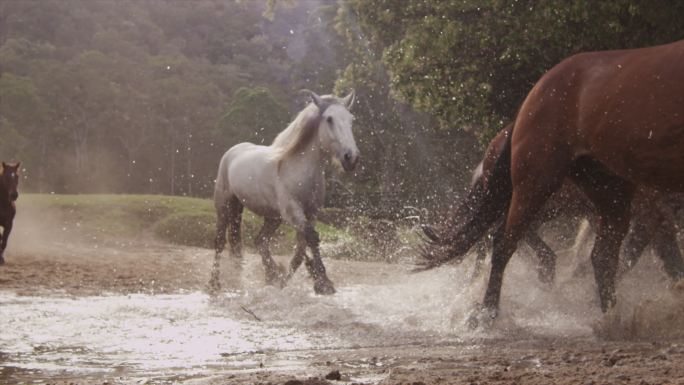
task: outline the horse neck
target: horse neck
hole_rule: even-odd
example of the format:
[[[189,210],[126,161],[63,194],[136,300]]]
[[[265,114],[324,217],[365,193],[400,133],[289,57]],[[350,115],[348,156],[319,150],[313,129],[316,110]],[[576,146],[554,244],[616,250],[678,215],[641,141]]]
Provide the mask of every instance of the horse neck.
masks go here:
[[[304,144],[302,144],[298,151],[291,153],[280,161],[281,167],[304,167],[322,171],[329,157],[328,152],[321,147],[318,133],[317,132]]]

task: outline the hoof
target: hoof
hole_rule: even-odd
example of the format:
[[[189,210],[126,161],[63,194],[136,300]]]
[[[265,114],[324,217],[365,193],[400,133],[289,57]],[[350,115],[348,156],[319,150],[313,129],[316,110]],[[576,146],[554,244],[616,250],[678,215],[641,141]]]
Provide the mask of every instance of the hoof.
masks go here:
[[[208,284],[208,292],[211,294],[217,294],[221,289],[221,285],[218,270],[213,270],[215,271],[212,271],[211,277]]]
[[[485,329],[491,327],[499,312],[495,309],[491,309],[484,307],[478,305],[476,309],[472,311],[467,320],[467,326],[472,330],[481,328]]]
[[[314,284],[314,290],[316,294],[323,295],[330,295],[335,294],[336,291],[333,284],[329,279],[325,278],[324,279],[320,279],[315,281]]]

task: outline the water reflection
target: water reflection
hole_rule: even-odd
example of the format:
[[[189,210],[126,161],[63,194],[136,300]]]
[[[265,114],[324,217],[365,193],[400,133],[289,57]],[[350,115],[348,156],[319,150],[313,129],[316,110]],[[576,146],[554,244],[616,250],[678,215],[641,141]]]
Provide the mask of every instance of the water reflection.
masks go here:
[[[80,372],[95,370],[115,371],[119,365],[146,371],[170,368],[194,368],[222,363],[227,356],[260,351],[307,349],[326,341],[312,341],[308,335],[293,328],[277,325],[269,325],[245,319],[239,314],[234,314],[236,308],[215,306],[205,293],[192,293],[173,295],[114,295],[97,297],[71,298],[18,296],[9,292],[0,292],[0,322],[4,331],[0,334],[0,348],[4,353],[3,366],[48,371],[62,370]],[[237,293],[226,293],[225,299],[236,297]]]

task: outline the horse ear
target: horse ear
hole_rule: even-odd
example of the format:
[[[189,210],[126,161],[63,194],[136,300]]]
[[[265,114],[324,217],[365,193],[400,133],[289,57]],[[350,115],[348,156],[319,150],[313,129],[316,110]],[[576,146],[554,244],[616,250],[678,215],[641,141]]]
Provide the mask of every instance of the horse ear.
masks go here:
[[[350,93],[343,99],[343,103],[347,110],[351,110],[352,107],[355,100],[355,91],[352,89]]]
[[[320,96],[314,92],[310,90],[306,89],[302,89],[300,92],[308,94],[310,96],[311,96],[313,102],[316,106],[320,108],[322,104],[322,101]]]

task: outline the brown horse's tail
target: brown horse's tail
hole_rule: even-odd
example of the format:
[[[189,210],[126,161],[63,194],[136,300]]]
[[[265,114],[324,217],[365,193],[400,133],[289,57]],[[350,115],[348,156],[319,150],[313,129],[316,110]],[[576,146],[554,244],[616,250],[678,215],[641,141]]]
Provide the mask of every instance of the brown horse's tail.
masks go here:
[[[452,260],[461,261],[473,245],[484,236],[487,232],[503,215],[508,207],[512,193],[512,187],[510,170],[511,156],[511,140],[512,128],[508,127],[503,134],[500,145],[490,144],[486,157],[494,161],[489,166],[485,168],[481,177],[476,180],[462,203],[458,206],[441,227],[442,231],[436,231],[424,225],[423,230],[428,239],[422,250],[423,263],[416,271],[421,271],[431,269]]]

